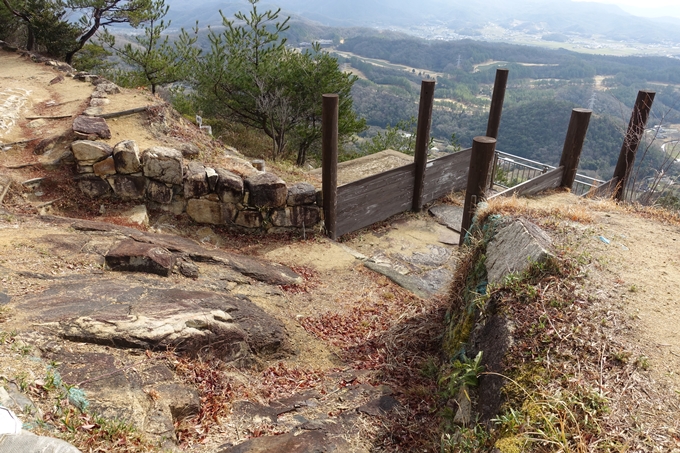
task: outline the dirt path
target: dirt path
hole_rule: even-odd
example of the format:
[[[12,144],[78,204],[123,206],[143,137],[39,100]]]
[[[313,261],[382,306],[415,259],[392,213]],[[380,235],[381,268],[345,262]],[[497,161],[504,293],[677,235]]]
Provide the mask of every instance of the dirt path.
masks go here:
[[[610,290],[614,302],[619,303],[635,326],[635,331],[630,333],[630,340],[639,344],[649,359],[649,368],[659,380],[674,382],[676,389],[680,390],[680,302],[680,226],[668,224],[628,212],[612,203],[576,199],[568,194],[559,194],[526,202],[528,205],[543,208],[578,205],[589,211],[594,220],[582,233],[583,247],[602,268],[603,284]]]

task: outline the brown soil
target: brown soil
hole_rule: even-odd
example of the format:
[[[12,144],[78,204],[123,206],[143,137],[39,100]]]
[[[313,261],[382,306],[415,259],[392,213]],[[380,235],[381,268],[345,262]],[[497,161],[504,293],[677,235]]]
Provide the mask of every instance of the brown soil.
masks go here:
[[[567,194],[558,194],[525,202],[529,206],[535,208],[570,208],[579,207],[592,216],[592,223],[582,228],[582,248],[593,257],[602,269],[601,276],[613,302],[620,302],[628,317],[636,323],[634,341],[644,349],[654,373],[660,379],[673,381],[676,389],[680,391],[680,332],[677,327],[680,322],[680,225],[644,217],[607,201],[595,201],[577,198]]]

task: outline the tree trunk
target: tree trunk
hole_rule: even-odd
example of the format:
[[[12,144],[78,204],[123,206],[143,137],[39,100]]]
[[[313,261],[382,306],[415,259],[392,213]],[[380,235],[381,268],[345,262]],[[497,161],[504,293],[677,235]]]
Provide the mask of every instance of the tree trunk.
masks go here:
[[[75,49],[66,53],[65,60],[66,64],[72,65],[72,61],[75,54],[82,49],[89,40],[89,39],[93,37],[100,27],[102,11],[100,10],[95,10],[94,17],[94,23],[92,26],[78,41]]]

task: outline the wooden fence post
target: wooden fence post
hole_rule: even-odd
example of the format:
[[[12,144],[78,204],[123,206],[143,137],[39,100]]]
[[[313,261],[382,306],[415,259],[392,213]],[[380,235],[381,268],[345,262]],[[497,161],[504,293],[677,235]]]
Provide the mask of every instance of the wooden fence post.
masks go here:
[[[504,99],[508,78],[509,70],[504,68],[497,69],[489,116],[486,134],[487,137],[497,138],[500,124]]]
[[[322,190],[323,202],[324,222],[327,234],[333,241],[337,239],[336,231],[337,185],[338,141],[338,114],[339,98],[337,94],[324,94],[322,108]]]
[[[617,200],[622,201],[624,196],[625,188],[635,161],[636,153],[643,135],[655,95],[654,91],[641,90],[638,94],[633,110],[626,135],[621,149],[619,158],[612,178],[615,185],[614,191],[612,197]]]
[[[577,108],[572,110],[570,122],[566,136],[559,166],[564,167],[564,170],[560,187],[571,189],[576,176],[582,150],[588,128],[592,110]]]
[[[459,245],[464,243],[465,236],[469,229],[478,203],[485,197],[485,192],[488,186],[489,170],[494,157],[495,151],[496,139],[491,137],[479,136],[473,139],[472,150],[464,208]]]
[[[497,139],[501,118],[509,70],[504,68],[498,68],[496,72],[496,76],[495,80],[487,127],[486,136]],[[495,156],[490,172],[489,183],[489,188],[493,187],[497,161],[497,157]]]
[[[416,136],[415,161],[415,177],[412,208],[413,212],[421,212],[423,201],[424,179],[427,162],[428,145],[430,136],[430,130],[434,97],[435,81],[424,80],[421,84],[421,88],[417,129]]]

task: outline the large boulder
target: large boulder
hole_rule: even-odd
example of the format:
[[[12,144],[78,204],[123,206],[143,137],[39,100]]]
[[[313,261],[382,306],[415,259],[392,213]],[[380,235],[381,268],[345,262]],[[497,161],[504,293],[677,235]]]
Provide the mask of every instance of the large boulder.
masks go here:
[[[237,209],[233,204],[216,201],[212,201],[207,199],[188,199],[186,210],[188,216],[197,223],[220,225],[228,224],[232,222]]]
[[[257,210],[244,210],[238,212],[235,220],[234,221],[235,224],[249,229],[257,229],[261,227],[263,222],[262,214]]]
[[[545,232],[536,225],[526,219],[520,218],[500,227],[494,237],[487,246],[486,263],[488,282],[493,284],[501,282],[509,273],[521,273],[530,267],[532,263],[538,263],[543,262],[554,255],[552,240]]]
[[[239,203],[242,201],[244,185],[243,181],[241,177],[223,168],[218,168],[214,170],[218,176],[218,179],[215,190],[223,202],[232,203]]]
[[[199,198],[210,193],[210,188],[208,178],[207,179],[206,167],[197,162],[191,161],[187,167],[187,171],[184,183],[184,194],[185,198]]]
[[[181,185],[183,182],[183,157],[181,152],[173,148],[161,147],[153,147],[144,151],[142,155],[143,172],[146,177],[167,183]]]
[[[169,186],[164,183],[152,180],[149,180],[146,189],[146,198],[151,201],[162,204],[168,204],[172,202],[174,192],[172,186]]]
[[[314,226],[319,222],[321,217],[320,212],[320,208],[316,206],[294,206],[279,210],[274,211],[271,216],[273,226],[280,227],[292,227],[301,228],[303,227],[310,228]]]
[[[72,143],[71,148],[75,158],[79,163],[87,165],[89,163],[90,165],[107,158],[112,155],[113,149],[107,144],[102,142],[86,140],[80,140]]]
[[[249,192],[248,204],[251,206],[262,207],[280,207],[285,206],[288,194],[288,190],[285,181],[273,174],[264,172],[248,177],[245,181],[246,188]]]
[[[121,174],[132,174],[142,171],[142,167],[139,154],[139,148],[134,140],[125,140],[115,145],[113,149],[113,156],[115,163],[116,171]]]
[[[146,192],[146,188],[148,180],[143,176],[135,175],[116,175],[109,178],[108,180],[116,195],[124,199],[143,199]]]
[[[91,198],[99,198],[104,197],[110,195],[111,191],[111,186],[107,181],[95,176],[89,176],[78,179],[77,183],[80,190],[87,196]]]

